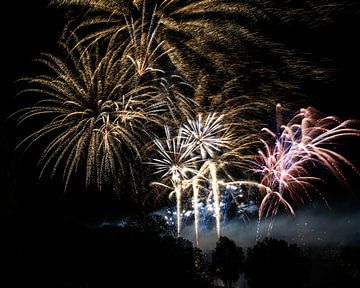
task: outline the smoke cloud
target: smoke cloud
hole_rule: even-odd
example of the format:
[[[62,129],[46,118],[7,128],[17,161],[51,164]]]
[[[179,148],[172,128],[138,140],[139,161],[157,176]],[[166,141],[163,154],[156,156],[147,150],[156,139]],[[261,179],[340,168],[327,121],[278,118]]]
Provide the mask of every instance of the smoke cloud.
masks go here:
[[[267,220],[262,220],[259,226],[256,218],[246,223],[239,220],[232,220],[222,226],[222,235],[234,240],[239,246],[244,247],[253,246],[256,242],[257,236],[260,240],[266,237],[270,237],[284,240],[290,243],[295,243],[300,246],[353,245],[360,245],[360,211],[346,213],[327,210],[308,209],[308,210],[299,211],[295,218],[288,215],[279,215],[271,222]],[[217,239],[215,226],[211,229],[203,229],[200,234],[200,247],[203,251],[214,249]],[[195,243],[194,225],[187,225],[182,231],[182,237],[190,240]]]

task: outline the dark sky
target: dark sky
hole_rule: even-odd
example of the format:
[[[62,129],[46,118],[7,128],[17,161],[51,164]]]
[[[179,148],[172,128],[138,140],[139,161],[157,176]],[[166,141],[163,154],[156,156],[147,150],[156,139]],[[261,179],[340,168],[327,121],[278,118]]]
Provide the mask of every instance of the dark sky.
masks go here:
[[[48,6],[48,0],[38,0],[36,1],[6,1],[2,8],[3,14],[7,17],[1,17],[2,25],[2,46],[3,50],[2,79],[1,132],[2,138],[1,145],[2,159],[1,164],[2,189],[1,204],[6,214],[13,213],[17,209],[22,210],[22,206],[31,207],[30,203],[47,203],[49,195],[57,195],[53,201],[57,201],[58,197],[63,198],[60,182],[52,185],[37,184],[36,153],[33,149],[30,153],[15,152],[14,148],[19,139],[19,130],[15,129],[14,121],[4,120],[18,108],[18,100],[13,100],[16,90],[15,79],[32,73],[34,68],[32,60],[37,57],[43,52],[56,52],[57,46],[65,20],[61,10]],[[301,30],[301,26],[281,29],[274,28],[273,35],[286,42],[292,47],[305,50],[311,54],[315,61],[321,58],[328,58],[336,72],[331,82],[321,85],[310,85],[307,89],[310,96],[307,102],[327,114],[337,115],[343,118],[360,118],[360,110],[357,104],[357,99],[360,94],[360,75],[359,71],[360,63],[360,45],[357,40],[359,18],[354,11],[347,11],[338,15],[327,24],[315,29],[310,33]],[[353,147],[348,148],[354,159],[358,159],[355,141]],[[83,195],[79,196],[83,203],[92,201],[88,193],[84,200]],[[106,201],[112,202],[111,197],[105,197]],[[94,209],[91,204],[89,210]],[[30,188],[38,191],[33,192]]]
[[[62,12],[53,7],[48,7],[48,0],[38,0],[36,1],[6,1],[2,6],[2,14],[6,17],[1,17],[2,25],[2,82],[1,128],[2,132],[1,149],[1,166],[2,188],[1,203],[6,215],[11,215],[17,211],[28,210],[33,205],[48,206],[48,201],[57,203],[59,198],[70,197],[61,195],[61,188],[58,182],[52,185],[37,184],[36,158],[36,150],[26,154],[19,151],[15,152],[14,148],[18,140],[19,132],[15,128],[14,121],[5,119],[17,109],[18,100],[14,100],[16,88],[14,81],[22,76],[27,75],[33,71],[32,60],[42,52],[54,52],[57,48],[56,42],[59,38],[65,21]],[[311,33],[304,33],[300,27],[273,31],[274,37],[278,37],[288,42],[290,46],[299,49],[304,49],[311,54],[315,61],[321,58],[328,58],[336,70],[334,77],[331,82],[323,85],[311,86],[307,88],[310,96],[308,102],[327,114],[337,115],[343,118],[360,118],[360,110],[357,104],[357,99],[360,94],[360,75],[359,71],[360,63],[360,45],[357,40],[359,19],[352,10],[345,13],[340,13],[326,25],[316,29]],[[86,208],[86,202],[98,201],[97,195],[93,200],[91,195],[87,194],[85,200],[82,194],[75,203],[74,208],[80,201]],[[348,148],[354,159],[359,159],[355,143]],[[106,196],[103,208],[96,208],[102,210],[106,210],[107,205],[112,205],[112,199]],[[88,210],[93,211],[93,205],[89,204]]]
[[[45,232],[46,227],[75,220],[93,218],[110,212],[117,214],[122,202],[108,195],[92,193],[80,193],[76,196],[63,194],[60,182],[38,183],[38,172],[36,165],[37,152],[33,150],[25,154],[15,149],[19,132],[15,128],[14,121],[5,119],[16,110],[17,102],[14,98],[16,89],[14,83],[16,79],[33,71],[32,60],[42,52],[55,52],[57,47],[56,42],[60,37],[64,21],[62,13],[53,7],[48,8],[48,0],[5,1],[1,5],[1,38],[2,54],[1,69],[2,81],[0,125],[1,132],[0,151],[0,178],[0,205],[3,218],[6,222],[3,235],[8,235],[7,244],[10,248],[7,253],[12,265],[16,266],[18,260],[26,259],[13,254],[27,253],[34,258],[37,253],[13,248],[18,245],[24,245],[32,250],[40,247],[45,258],[47,244],[43,240],[49,231]],[[290,45],[299,48],[303,47],[313,54],[315,60],[319,56],[329,58],[337,70],[336,75],[331,84],[308,88],[310,97],[308,102],[327,114],[337,115],[343,118],[360,118],[360,110],[357,103],[360,95],[360,45],[358,39],[360,19],[350,11],[342,15],[312,34],[303,34],[300,28],[296,33],[283,31],[279,36],[288,40]],[[346,151],[356,163],[360,164],[358,148],[360,141],[352,141]],[[344,203],[339,206],[347,207],[346,203],[359,202],[358,197],[350,196],[346,202],[344,196],[338,196]],[[350,180],[355,188],[354,194],[358,193],[359,185],[356,176]],[[341,188],[331,188],[329,183],[325,189],[336,190]],[[26,262],[22,265],[32,264]]]

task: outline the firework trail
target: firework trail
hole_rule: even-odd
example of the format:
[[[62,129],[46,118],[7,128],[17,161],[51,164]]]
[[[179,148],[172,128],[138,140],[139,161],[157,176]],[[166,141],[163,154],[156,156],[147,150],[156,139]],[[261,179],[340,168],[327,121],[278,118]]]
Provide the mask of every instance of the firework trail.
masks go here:
[[[220,153],[222,148],[223,149],[227,147],[231,144],[232,136],[228,127],[222,123],[224,115],[213,113],[209,113],[204,119],[202,114],[199,114],[195,120],[188,119],[188,123],[183,125],[183,131],[184,137],[186,137],[193,147],[194,151],[197,151],[200,155],[202,160],[204,160],[209,171],[211,182],[211,189],[214,200],[217,233],[220,238],[220,221],[221,217],[220,206],[220,199],[217,175],[217,168],[215,162],[210,160],[215,157],[216,152]],[[194,187],[194,194],[193,196],[195,216],[195,228],[197,243],[198,241],[198,216],[198,196],[198,187]],[[202,168],[202,170],[207,170],[207,169]],[[202,174],[203,177],[205,171]]]
[[[208,113],[199,113],[196,118],[188,119],[186,123],[181,126],[182,136],[188,141],[192,148],[192,154],[197,155],[202,159],[198,163],[197,171],[194,175],[192,185],[195,228],[196,242],[199,243],[199,211],[200,191],[205,191],[208,195],[208,200],[211,196],[214,201],[214,208],[217,234],[220,238],[221,226],[221,196],[220,187],[229,184],[226,182],[229,178],[231,183],[237,183],[231,175],[227,171],[229,167],[242,167],[245,160],[253,156],[247,156],[244,152],[253,146],[254,142],[250,140],[253,136],[244,136],[238,138],[236,125],[233,121],[234,112],[235,108],[228,112],[218,113],[214,112]]]
[[[171,48],[166,50],[162,47],[164,43],[157,34],[161,20],[156,19],[156,7],[154,8],[149,21],[146,17],[146,5],[142,5],[142,13],[141,22],[134,22],[134,19],[131,17],[129,22],[125,17],[127,28],[129,32],[130,43],[124,49],[123,54],[130,59],[134,67],[137,77],[144,78],[145,74],[150,74],[146,77],[154,80],[161,89],[161,93],[154,95],[153,102],[166,103],[167,112],[174,122],[177,122],[178,120],[190,115],[192,110],[197,107],[197,103],[189,98],[188,95],[193,93],[192,87],[178,75],[172,73],[171,69],[167,69],[166,63],[158,63],[171,52]],[[161,42],[158,43],[155,39]]]
[[[311,33],[320,33],[313,28],[320,26],[337,16],[347,5],[349,1],[330,0],[304,0],[300,5],[287,1],[195,0],[191,1],[177,0],[53,0],[52,3],[66,9],[66,15],[71,20],[64,32],[64,38],[74,30],[81,38],[80,42],[89,45],[99,42],[104,43],[110,42],[126,48],[139,75],[156,72],[162,70],[169,74],[179,75],[188,83],[195,87],[199,98],[206,101],[211,93],[220,93],[219,99],[224,100],[222,92],[228,81],[233,79],[237,83],[236,92],[231,95],[249,95],[253,100],[268,101],[272,98],[271,106],[281,99],[275,95],[285,95],[298,99],[300,95],[304,95],[303,84],[310,79],[316,79],[323,82],[330,80],[334,69],[328,59],[314,59],[300,47],[289,48],[289,44],[283,42],[288,33],[274,39],[271,27],[278,31],[295,31],[293,19],[297,19]],[[201,107],[203,103],[196,101]]]
[[[228,126],[222,124],[224,115],[214,113],[210,113],[204,117],[201,113],[194,119],[187,119],[187,122],[179,127],[177,136],[171,137],[168,127],[165,128],[166,136],[165,146],[157,139],[154,140],[158,155],[161,155],[160,159],[153,159],[151,164],[155,166],[157,173],[163,173],[162,178],[166,181],[170,180],[173,191],[177,197],[178,233],[180,235],[181,211],[181,197],[186,189],[192,188],[192,194],[195,219],[196,240],[198,244],[199,214],[199,199],[200,191],[206,189],[204,182],[210,177],[211,188],[209,189],[215,200],[215,207],[216,221],[219,234],[220,232],[220,194],[217,176],[217,170],[216,161],[211,161],[215,156],[215,152],[220,153],[220,150],[230,145],[231,137],[231,133]],[[165,179],[170,175],[170,179]]]
[[[117,45],[115,39],[111,39],[105,50],[95,43],[84,48],[81,41],[75,36],[68,40],[68,44],[63,44],[67,61],[47,54],[40,61],[52,70],[53,75],[42,75],[32,78],[23,79],[33,86],[20,93],[38,93],[42,98],[32,109],[26,108],[18,112],[23,114],[19,119],[20,123],[35,116],[45,116],[52,114],[58,125],[53,121],[24,140],[32,143],[50,133],[64,131],[47,147],[41,160],[43,167],[41,174],[54,162],[53,175],[62,161],[67,158],[64,176],[66,189],[72,176],[80,165],[86,166],[86,185],[96,181],[99,188],[110,180],[120,183],[119,178],[114,176],[119,169],[124,177],[126,168],[123,163],[132,161],[131,157],[140,158],[139,148],[147,131],[152,127],[167,122],[174,122],[189,114],[194,103],[182,92],[191,89],[179,76],[166,74],[157,63],[168,51],[160,48],[162,44],[156,44],[154,40],[158,26],[152,15],[149,25],[145,22],[145,5],[140,23],[132,20],[126,21],[126,31],[130,42],[123,45]],[[127,155],[134,155],[124,161]],[[74,136],[72,141],[65,139]]]
[[[171,190],[170,197],[172,197],[174,193],[176,197],[177,213],[177,235],[180,236],[181,226],[182,198],[184,191],[190,187],[192,175],[196,174],[196,163],[199,157],[191,155],[193,149],[188,140],[182,136],[182,131],[180,128],[176,136],[171,135],[169,127],[165,127],[166,140],[162,141],[156,138],[153,141],[157,149],[157,151],[160,157],[152,159],[153,160],[149,164],[154,165],[157,174],[162,174],[162,183],[156,182],[152,184],[159,185]],[[169,186],[163,183],[170,183],[171,186]]]
[[[157,57],[147,50],[150,46],[157,47],[152,50],[161,53],[166,52],[166,57],[162,58],[163,63],[169,64],[189,83],[196,87],[201,77],[217,75],[219,79],[225,79],[224,75],[231,77],[234,71],[254,62],[249,60],[248,47],[259,47],[266,43],[253,27],[264,21],[268,21],[269,17],[259,5],[245,2],[216,0],[198,0],[194,1],[172,0],[140,0],[136,1],[122,0],[113,1],[103,0],[52,0],[54,4],[65,7],[79,7],[88,9],[82,17],[78,17],[78,13],[74,13],[69,30],[74,29],[77,35],[82,35],[81,42],[92,44],[101,41],[112,41],[122,45],[129,45],[128,49],[133,51],[133,63],[137,66],[140,73],[144,73],[150,62],[158,62]],[[279,46],[270,48],[279,52]],[[130,40],[127,34],[130,30]],[[239,53],[241,53],[241,58],[239,61]],[[242,70],[239,75],[244,75]]]
[[[184,137],[188,138],[191,143],[195,146],[195,150],[199,152],[202,159],[213,158],[216,152],[219,152],[223,148],[229,147],[231,143],[232,138],[229,132],[229,127],[224,126],[222,120],[224,119],[224,115],[215,113],[209,113],[204,120],[203,114],[200,113],[195,120],[188,119],[187,123],[183,125],[183,131]]]
[[[17,112],[19,124],[36,119],[41,120],[43,126],[23,140],[20,145],[26,144],[30,145],[41,139],[50,139],[50,143],[46,147],[40,160],[42,165],[41,176],[48,167],[52,167],[52,176],[62,165],[66,191],[71,178],[81,167],[85,167],[86,173],[86,184],[96,183],[100,187],[109,180],[120,181],[117,172],[125,173],[124,163],[140,156],[139,146],[142,141],[142,134],[151,123],[158,125],[161,121],[159,114],[163,114],[165,103],[152,101],[161,91],[151,82],[143,80],[141,84],[135,76],[130,60],[126,57],[119,57],[119,49],[109,46],[104,56],[100,56],[99,49],[88,50],[78,45],[74,49],[70,49],[68,45],[63,44],[66,57],[66,61],[49,54],[45,54],[38,61],[43,64],[51,71],[47,74],[21,79],[28,86],[19,94],[25,94],[29,97],[36,97],[37,101],[32,107],[22,109]]]
[[[212,192],[214,199],[214,203],[216,222],[216,226],[218,238],[220,237],[220,228],[221,230],[220,223],[221,218],[220,207],[220,194],[218,181],[217,176],[217,168],[215,163],[211,161],[210,161],[209,165],[209,169],[211,180],[211,182],[210,180]]]
[[[191,110],[198,105],[187,96],[189,89],[192,93],[192,87],[179,76],[175,74],[171,74],[169,69],[165,69],[167,65],[159,60],[167,57],[173,48],[165,49],[162,47],[164,43],[157,34],[160,24],[160,20],[156,18],[156,6],[152,12],[150,19],[147,16],[146,5],[142,5],[142,12],[140,21],[135,21],[131,15],[129,20],[125,17],[126,26],[128,31],[128,36],[125,42],[129,39],[129,43],[125,45],[125,49],[121,52],[128,57],[133,65],[137,76],[142,79],[146,76],[156,82],[161,89],[161,93],[154,95],[153,101],[166,104],[169,115],[175,122],[189,115]],[[116,45],[113,39],[112,44]]]
[[[192,181],[193,197],[193,201],[194,217],[195,235],[195,237],[196,245],[199,246],[199,217],[200,219],[199,210],[199,191],[200,193],[198,178],[196,177],[194,177]]]
[[[195,110],[199,107],[198,103],[193,100],[188,96],[193,94],[193,88],[187,83],[178,75],[172,75],[169,77],[162,77],[159,84],[161,88],[161,93],[156,95],[155,101],[166,104],[166,108],[169,114],[168,118],[173,120],[174,124],[178,125],[181,120],[191,117]]]
[[[333,149],[335,143],[342,138],[352,136],[360,136],[360,130],[353,127],[356,121],[352,120],[342,121],[334,116],[323,117],[313,108],[309,108],[303,109],[291,119],[287,125],[281,125],[278,134],[272,132],[265,128],[264,131],[271,136],[272,140],[268,141],[260,139],[264,146],[264,150],[260,150],[258,158],[254,163],[256,168],[253,171],[261,175],[261,180],[258,188],[264,197],[259,208],[259,217],[270,214],[274,216],[278,212],[279,204],[283,204],[286,210],[293,214],[295,212],[288,201],[303,202],[305,197],[309,198],[308,190],[312,188],[314,180],[319,179],[310,175],[308,170],[311,166],[316,167],[319,165],[323,166],[343,184],[347,186],[347,180],[341,169],[344,164],[350,167],[357,173],[356,169],[350,161]],[[278,111],[281,111],[281,107],[277,106]]]
[[[130,22],[125,16],[126,25],[128,29],[130,41],[124,52],[133,64],[137,73],[140,77],[147,73],[159,72],[164,73],[163,69],[157,68],[157,61],[171,51],[171,49],[166,50],[162,49],[163,41],[156,43],[156,34],[160,24],[160,21],[155,19],[156,10],[155,8],[152,14],[148,26],[145,19],[146,11],[146,5],[143,5],[142,10],[141,23],[135,23],[133,18],[130,15]]]
[[[24,79],[31,87],[21,92],[40,96],[40,100],[32,107],[20,110],[19,123],[38,117],[43,119],[43,126],[24,140],[21,144],[31,144],[43,138],[53,138],[45,149],[40,162],[44,165],[41,174],[52,165],[52,175],[63,165],[65,190],[73,174],[82,167],[86,167],[86,184],[96,182],[99,187],[110,180],[117,181],[123,177],[115,177],[119,169],[124,177],[125,170],[124,163],[140,157],[140,148],[146,131],[165,122],[179,127],[178,135],[171,137],[169,128],[165,128],[166,140],[153,140],[160,156],[152,162],[163,177],[164,186],[173,190],[171,194],[176,196],[178,217],[178,236],[180,232],[182,196],[192,188],[197,243],[200,193],[204,190],[214,199],[217,232],[220,236],[220,186],[231,183],[257,186],[263,197],[258,215],[276,214],[280,203],[292,213],[291,201],[302,201],[315,178],[310,176],[307,170],[309,163],[325,165],[341,182],[347,182],[339,167],[342,162],[354,168],[342,155],[330,149],[331,142],[341,137],[358,135],[358,130],[349,128],[353,121],[341,122],[333,117],[320,118],[312,109],[304,109],[286,126],[279,125],[276,134],[264,128],[276,143],[262,139],[265,151],[260,151],[255,170],[263,179],[259,182],[235,180],[228,171],[228,166],[245,167],[244,161],[253,158],[242,153],[254,144],[246,135],[254,124],[245,117],[233,118],[226,113],[205,113],[194,116],[205,101],[208,107],[213,107],[224,103],[231,115],[240,114],[236,106],[257,110],[260,101],[234,95],[256,95],[258,91],[249,83],[255,78],[262,82],[256,88],[266,92],[284,89],[296,90],[302,78],[298,75],[313,75],[308,71],[316,71],[314,79],[322,78],[323,69],[313,69],[294,52],[273,41],[254,27],[269,20],[269,15],[273,13],[283,19],[296,14],[299,9],[275,9],[274,1],[265,1],[264,5],[245,1],[199,0],[190,1],[176,0],[53,0],[56,4],[90,8],[75,24],[75,34],[82,36],[70,45],[64,45],[67,61],[47,54],[40,61],[50,68],[51,74]],[[255,60],[256,55],[269,59],[274,59],[276,68]],[[210,86],[223,91],[213,97],[208,97]],[[234,81],[242,84],[240,89],[232,91]],[[293,83],[278,78],[280,73],[287,76]],[[207,86],[189,92],[192,87]],[[278,68],[283,66],[285,70],[278,74]],[[319,5],[315,11],[325,11]],[[225,96],[227,87],[230,92]]]

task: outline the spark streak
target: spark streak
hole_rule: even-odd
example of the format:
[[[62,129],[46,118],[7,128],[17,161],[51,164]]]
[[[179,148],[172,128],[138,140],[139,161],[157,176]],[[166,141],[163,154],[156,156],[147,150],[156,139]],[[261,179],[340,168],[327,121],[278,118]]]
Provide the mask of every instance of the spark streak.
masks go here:
[[[42,119],[43,126],[24,139],[19,145],[27,144],[31,145],[41,139],[50,139],[50,143],[45,147],[40,162],[42,166],[41,175],[51,166],[53,176],[63,163],[63,176],[66,190],[73,175],[81,166],[85,168],[86,186],[96,182],[99,188],[110,179],[117,183],[122,181],[117,172],[125,174],[124,157],[137,157],[141,154],[139,149],[144,131],[151,123],[158,125],[162,117],[158,115],[165,110],[163,102],[153,102],[155,96],[162,92],[152,82],[144,81],[140,84],[135,78],[128,59],[112,46],[108,46],[105,55],[100,55],[97,47],[87,49],[78,44],[73,50],[67,44],[62,45],[67,56],[66,60],[45,53],[38,61],[50,69],[50,73],[20,80],[28,85],[19,93],[38,98],[37,102],[32,106],[20,110],[14,115],[19,115],[18,124],[26,122],[35,118]]]
[[[221,177],[228,177],[225,166],[230,165],[240,165],[235,159],[240,156],[241,149],[248,146],[244,144],[239,147],[232,147],[241,142],[236,141],[232,129],[232,122],[225,122],[226,114],[214,113],[209,113],[206,115],[200,114],[194,119],[190,118],[178,128],[178,135],[174,138],[167,137],[167,143],[177,143],[176,148],[167,147],[167,151],[171,151],[171,156],[164,152],[163,146],[158,144],[158,140],[154,140],[159,153],[163,159],[170,159],[164,167],[158,165],[165,160],[153,159],[152,164],[154,164],[158,172],[164,172],[164,176],[173,175],[174,171],[174,164],[177,167],[184,165],[175,163],[182,162],[193,167],[185,169],[188,173],[179,173],[180,177],[178,182],[172,180],[172,186],[175,189],[173,193],[177,194],[178,234],[180,236],[180,215],[181,207],[179,206],[181,201],[180,195],[184,194],[184,190],[192,190],[192,198],[195,220],[195,232],[197,245],[199,241],[199,204],[201,192],[206,192],[208,196],[213,198],[217,234],[220,238],[221,228],[221,211],[220,206],[221,198],[219,185],[223,182],[218,179],[218,173],[224,174]],[[180,160],[176,160],[172,155],[176,155]],[[183,187],[182,191],[177,187]]]
[[[314,167],[323,166],[344,185],[348,186],[347,180],[341,169],[343,164],[350,167],[353,171],[358,172],[352,163],[338,152],[333,149],[335,143],[342,138],[352,136],[360,136],[360,130],[355,128],[350,128],[357,122],[353,120],[342,121],[334,116],[323,117],[313,108],[310,107],[302,110],[291,119],[287,125],[280,126],[279,135],[267,129],[262,130],[271,136],[272,141],[261,140],[264,146],[264,150],[259,150],[258,160],[254,162],[255,168],[253,171],[261,176],[261,190],[264,195],[260,206],[259,213],[260,218],[264,215],[268,216],[270,212],[273,216],[278,212],[279,204],[283,204],[290,213],[294,215],[295,213],[289,201],[297,201],[304,202],[304,197],[311,198],[308,192],[313,186],[313,181],[320,179],[310,175],[309,168]],[[277,111],[281,111],[281,107],[277,107]],[[280,115],[276,118],[280,119]]]
[[[196,156],[191,156],[192,147],[189,143],[188,139],[182,137],[182,130],[180,129],[175,137],[171,137],[170,128],[165,126],[165,130],[166,138],[164,142],[156,138],[153,140],[160,158],[155,158],[148,164],[154,165],[156,172],[154,173],[161,173],[164,182],[170,182],[172,191],[170,195],[171,198],[174,193],[176,197],[177,213],[177,231],[178,237],[180,236],[181,226],[181,205],[183,192],[190,186],[189,178],[191,173],[192,174],[196,173],[196,164],[198,157]],[[162,183],[153,182],[157,184],[164,186]]]

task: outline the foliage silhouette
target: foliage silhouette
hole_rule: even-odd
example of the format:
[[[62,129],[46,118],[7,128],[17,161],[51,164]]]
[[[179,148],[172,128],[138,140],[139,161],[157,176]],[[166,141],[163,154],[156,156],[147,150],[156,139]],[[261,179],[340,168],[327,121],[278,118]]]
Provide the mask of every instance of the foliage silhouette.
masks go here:
[[[296,288],[303,287],[309,278],[310,272],[311,264],[307,258],[301,254],[301,251],[296,244],[289,244],[283,240],[269,239],[267,238],[263,241],[259,242],[252,248],[248,248],[247,253],[247,260],[245,264],[245,276],[251,288],[264,287],[264,286],[271,287],[285,288],[290,286]]]
[[[212,255],[212,268],[214,275],[219,278],[224,282],[225,286],[229,288],[232,287],[232,283],[236,282],[238,280],[239,276],[243,271],[244,267],[243,266],[244,257],[243,248],[236,246],[235,242],[226,237],[220,237],[216,245],[216,247]]]

